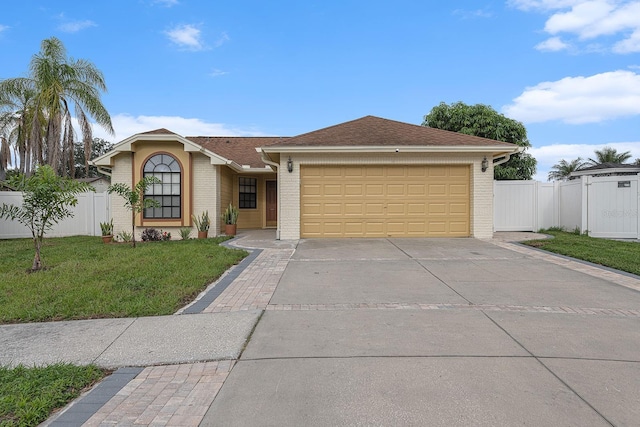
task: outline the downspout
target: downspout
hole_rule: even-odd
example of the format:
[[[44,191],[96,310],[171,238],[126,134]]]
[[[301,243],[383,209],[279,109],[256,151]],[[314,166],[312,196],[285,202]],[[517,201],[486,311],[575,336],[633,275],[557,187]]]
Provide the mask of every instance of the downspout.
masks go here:
[[[111,177],[112,175],[112,173],[107,171],[107,170],[100,166],[97,166],[97,168],[98,172],[107,176]]]
[[[277,183],[277,223],[276,236],[276,240],[280,240],[280,227],[281,215],[280,211],[281,207],[280,191],[279,178],[279,164],[268,159],[266,153],[260,149],[261,160],[266,164],[272,167],[276,170],[278,178]]]

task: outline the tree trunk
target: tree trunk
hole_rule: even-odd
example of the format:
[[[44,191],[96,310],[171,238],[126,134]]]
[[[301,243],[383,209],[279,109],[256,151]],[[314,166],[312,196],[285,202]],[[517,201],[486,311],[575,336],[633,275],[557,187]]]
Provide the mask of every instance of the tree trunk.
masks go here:
[[[38,238],[34,238],[34,242],[35,252],[34,258],[32,266],[31,271],[37,271],[41,270],[43,266],[42,263],[40,254],[41,244],[40,240]]]
[[[132,247],[134,248],[136,247],[135,230],[135,212],[132,207]]]

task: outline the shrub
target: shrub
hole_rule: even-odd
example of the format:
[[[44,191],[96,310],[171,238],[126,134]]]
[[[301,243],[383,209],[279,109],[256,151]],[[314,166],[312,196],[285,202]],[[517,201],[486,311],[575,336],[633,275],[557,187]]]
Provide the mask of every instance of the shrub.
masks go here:
[[[116,236],[117,241],[126,242],[124,243],[131,242],[133,237],[131,233],[130,232],[122,231]]]
[[[169,232],[162,232],[162,229],[161,232],[161,240],[164,241],[170,241],[171,239],[171,233]]]
[[[191,237],[190,236],[192,229],[189,227],[183,227],[181,228],[180,228],[179,232],[182,240],[187,240]]]
[[[142,241],[159,241],[164,240],[160,231],[154,228],[145,228],[141,234],[141,237]]]

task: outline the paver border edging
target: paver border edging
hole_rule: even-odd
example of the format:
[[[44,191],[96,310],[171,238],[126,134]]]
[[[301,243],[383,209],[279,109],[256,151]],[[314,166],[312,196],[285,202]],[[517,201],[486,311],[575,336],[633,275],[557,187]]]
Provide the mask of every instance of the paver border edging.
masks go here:
[[[262,253],[263,249],[246,250],[250,252],[248,256],[241,261],[241,262],[234,266],[207,290],[205,292],[201,297],[178,313],[181,315],[186,314],[197,314],[201,313],[214,302],[239,275]],[[238,248],[225,245],[226,241],[221,244],[227,247],[238,249]]]
[[[572,261],[593,267],[605,270],[614,273],[629,277],[640,281],[640,276],[627,272],[602,265],[583,260],[560,254],[548,251],[518,242],[509,242],[515,245],[557,257],[567,260]]]
[[[105,378],[87,393],[79,398],[65,410],[53,418],[50,422],[46,422],[41,425],[51,427],[64,427],[72,425],[81,425],[87,421],[122,389],[126,385],[145,369],[141,367],[127,367],[120,368]]]

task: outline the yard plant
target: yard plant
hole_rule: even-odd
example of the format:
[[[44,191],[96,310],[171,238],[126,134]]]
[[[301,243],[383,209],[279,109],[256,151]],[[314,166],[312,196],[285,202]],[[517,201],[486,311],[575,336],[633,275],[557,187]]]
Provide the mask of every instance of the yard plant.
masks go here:
[[[24,225],[30,230],[35,253],[32,263],[31,271],[39,271],[45,267],[41,257],[44,236],[53,226],[63,219],[73,217],[73,213],[69,208],[76,205],[78,201],[76,196],[80,193],[87,191],[93,191],[93,187],[88,184],[57,176],[52,166],[45,165],[37,168],[34,175],[28,176],[21,174],[13,177],[7,181],[8,185],[23,193],[23,201],[21,206],[9,205],[3,203],[0,207],[0,217],[15,220]]]
[[[552,229],[550,230],[542,230],[543,233],[553,235],[554,239],[528,241],[523,243],[547,251],[564,255],[634,274],[640,275],[640,243],[629,242],[590,237],[585,234],[574,233]]]
[[[12,368],[0,366],[0,426],[6,427],[13,426],[35,426],[46,420],[53,410],[64,406],[70,401],[79,396],[82,391],[102,378],[107,373],[93,365],[81,367],[60,363],[44,367],[29,367],[19,366]]]
[[[0,323],[12,323],[80,319],[166,315],[174,313],[193,299],[225,271],[248,254],[244,251],[229,249],[219,245],[224,238],[165,241],[139,244],[136,250],[125,244],[104,245],[99,238],[87,236],[49,238],[42,244],[48,255],[48,269],[36,274],[28,274],[21,266],[33,255],[29,239],[6,240],[0,246]]]

